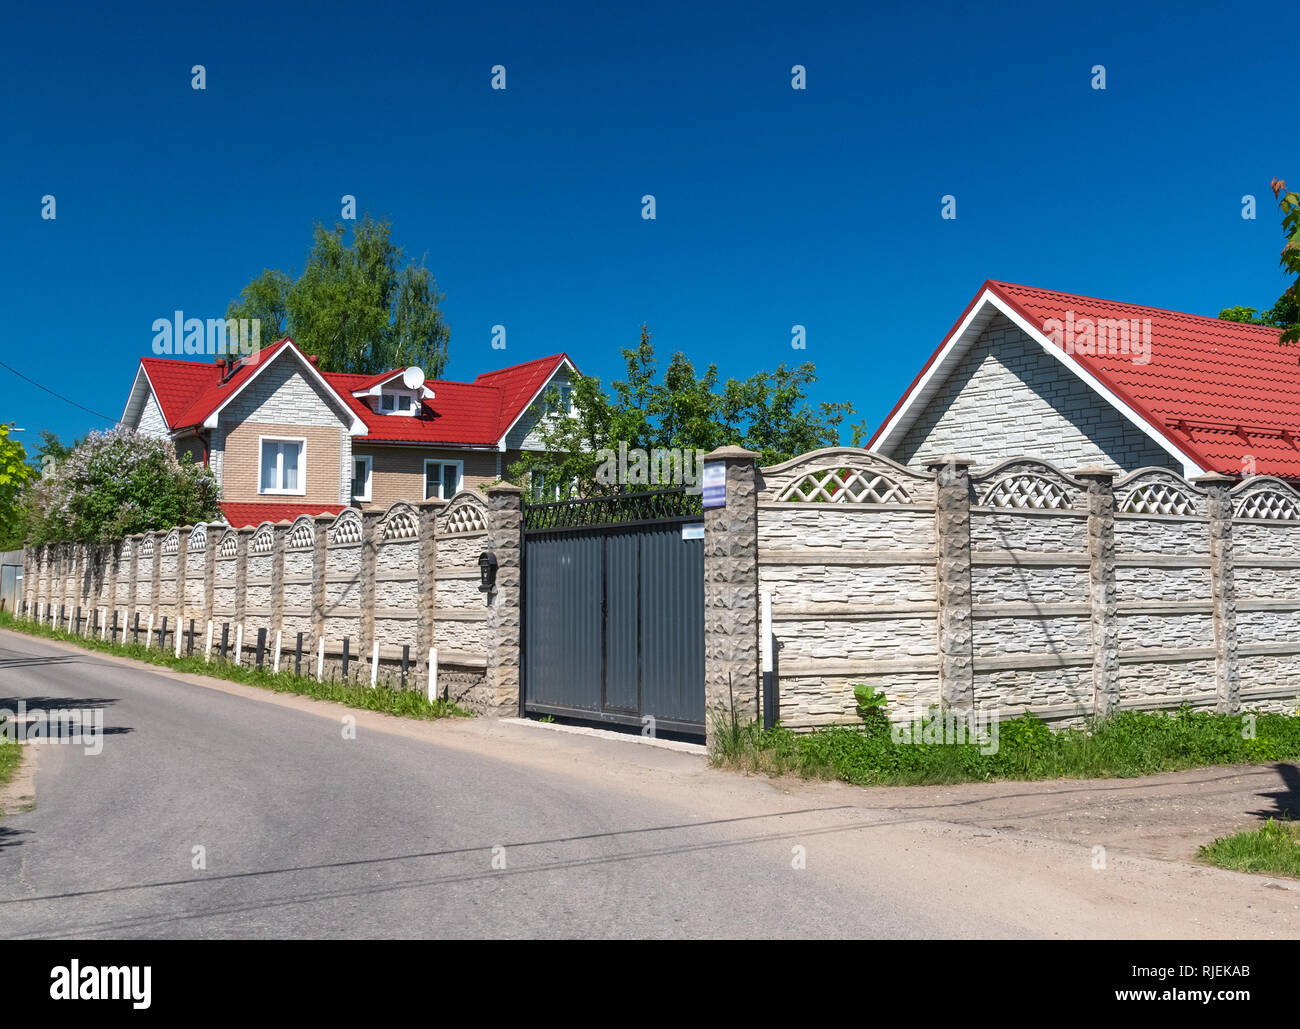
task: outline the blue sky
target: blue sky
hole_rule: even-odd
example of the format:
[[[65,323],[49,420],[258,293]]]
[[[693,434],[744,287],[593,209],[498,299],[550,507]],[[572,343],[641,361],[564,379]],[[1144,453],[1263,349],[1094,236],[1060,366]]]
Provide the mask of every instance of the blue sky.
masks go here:
[[[860,4],[389,4],[355,3],[7,7],[0,20],[7,55],[0,68],[3,341],[0,360],[95,410],[117,418],[157,317],[215,317],[262,267],[300,271],[314,220],[334,223],[344,194],[393,223],[395,240],[427,262],[445,292],[452,379],[564,349],[586,373],[612,378],[645,320],[663,357],[676,350],[735,377],[805,358],[818,367],[817,399],[850,401],[874,429],[986,277],[1212,315],[1232,303],[1267,308],[1287,284],[1276,261],[1282,240],[1269,178],[1300,179],[1300,151],[1290,90],[1294,36],[1277,11],[1208,6],[1056,5],[941,4],[870,8]],[[105,424],[0,370],[0,420],[69,437]],[[807,351],[790,349],[792,325],[807,326]],[[1241,197],[1258,197],[1259,218],[1242,220]],[[791,89],[792,65],[807,67],[807,91]],[[507,351],[491,349],[492,325],[507,327]],[[57,220],[41,220],[42,195],[57,197]],[[489,88],[494,64],[507,67],[507,90]],[[957,219],[940,219],[942,195],[957,197]],[[192,65],[206,66],[207,90],[191,89]],[[640,198],[656,196],[657,220],[642,220]],[[1106,91],[1091,89],[1093,65],[1106,66]]]

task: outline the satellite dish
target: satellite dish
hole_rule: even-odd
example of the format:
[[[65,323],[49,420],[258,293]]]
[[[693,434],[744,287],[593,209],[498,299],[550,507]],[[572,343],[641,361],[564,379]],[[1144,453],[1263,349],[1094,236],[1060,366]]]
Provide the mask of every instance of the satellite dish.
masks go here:
[[[425,378],[423,370],[417,366],[410,366],[405,369],[403,373],[403,382],[406,387],[410,389],[416,389],[423,385]]]

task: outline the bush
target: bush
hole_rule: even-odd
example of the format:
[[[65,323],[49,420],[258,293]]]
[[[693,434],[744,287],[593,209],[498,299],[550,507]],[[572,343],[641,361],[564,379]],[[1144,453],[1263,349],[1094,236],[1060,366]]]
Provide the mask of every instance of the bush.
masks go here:
[[[119,428],[106,432],[94,432],[24,493],[29,511],[27,530],[28,543],[76,542],[89,544],[111,542],[130,534],[195,523],[217,517],[220,489],[210,468],[194,464],[189,454],[179,461],[170,441]]]

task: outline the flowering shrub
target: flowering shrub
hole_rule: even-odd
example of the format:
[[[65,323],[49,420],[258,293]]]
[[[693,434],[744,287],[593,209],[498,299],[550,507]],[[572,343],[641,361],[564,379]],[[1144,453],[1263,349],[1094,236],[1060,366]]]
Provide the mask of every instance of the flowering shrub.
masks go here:
[[[172,442],[119,427],[106,432],[94,432],[28,489],[28,543],[65,542],[97,543],[109,542],[129,534],[194,523],[216,517],[220,489],[211,469],[194,464],[190,454],[178,461]]]

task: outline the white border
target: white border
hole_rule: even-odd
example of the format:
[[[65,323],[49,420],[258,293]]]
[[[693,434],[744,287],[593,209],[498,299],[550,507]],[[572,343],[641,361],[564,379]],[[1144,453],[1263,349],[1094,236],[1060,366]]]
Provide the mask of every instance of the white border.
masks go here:
[[[986,305],[990,305],[1065,366],[1127,420],[1182,464],[1184,477],[1203,474],[1204,469],[1097,379],[1083,366],[1050,340],[1039,328],[1031,324],[986,286],[979,295],[967,316],[949,338],[948,342],[908,393],[903,403],[886,424],[869,450],[885,456],[883,448],[901,436],[916,418],[911,409],[938,373],[963,355],[973,341],[967,337],[972,321],[986,313]]]
[[[304,496],[306,492],[307,469],[306,448],[307,441],[305,437],[290,437],[259,435],[257,492],[261,496]],[[299,474],[300,488],[292,490],[284,489],[263,489],[262,484],[262,476],[263,448],[266,441],[282,443],[295,442],[300,445]],[[280,471],[283,480],[283,469],[281,465]]]

